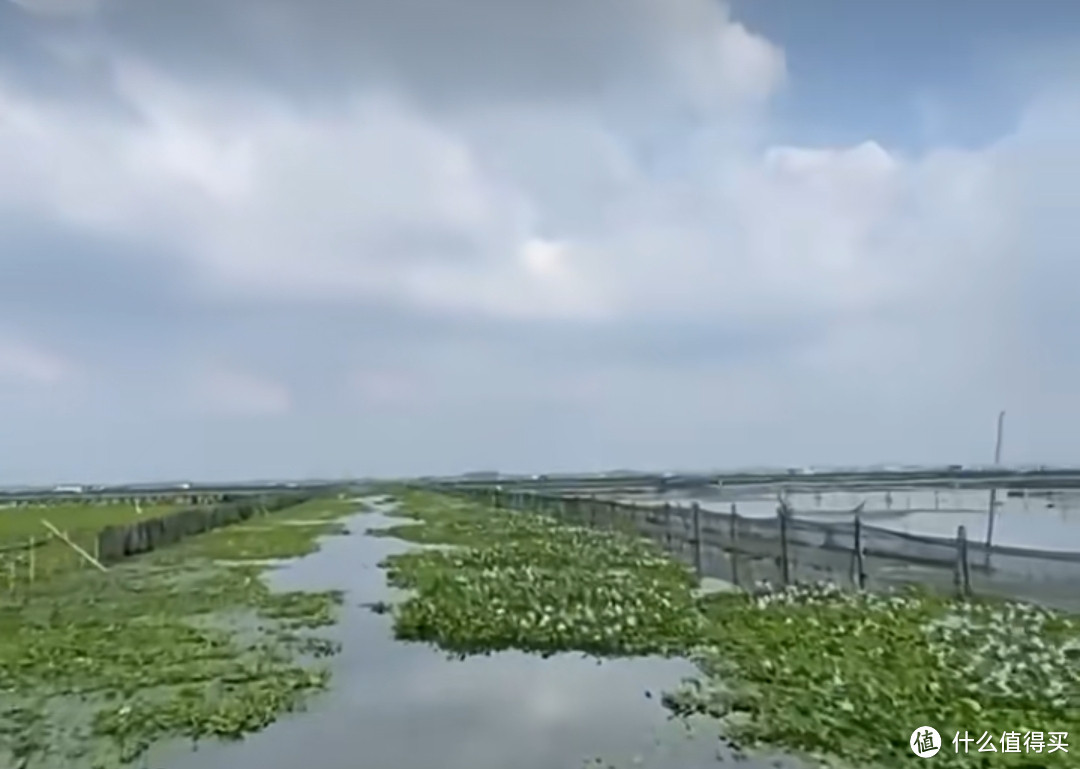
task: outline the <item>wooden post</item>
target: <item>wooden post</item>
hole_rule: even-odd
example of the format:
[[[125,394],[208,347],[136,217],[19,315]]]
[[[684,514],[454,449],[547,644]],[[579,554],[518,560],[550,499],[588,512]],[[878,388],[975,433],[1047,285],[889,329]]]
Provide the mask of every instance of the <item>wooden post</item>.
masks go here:
[[[696,573],[699,579],[702,577],[702,546],[700,505],[695,501],[691,506],[693,526],[694,546],[694,564]]]
[[[36,566],[36,539],[31,535],[28,546],[28,579],[31,584],[34,582]]]
[[[865,576],[862,535],[861,515],[856,515],[854,521],[854,555],[856,572],[855,574],[857,587],[861,592],[865,587]]]
[[[778,515],[780,534],[780,555],[781,577],[782,583],[786,588],[790,583],[790,573],[788,547],[787,524],[787,518],[785,506],[782,505],[778,510]]]
[[[989,501],[985,556],[986,564],[989,568],[991,554],[996,508],[997,486],[991,488]],[[1005,411],[1001,411],[998,416],[995,446],[994,461],[995,468],[1000,465],[1002,446]]]
[[[966,526],[960,525],[957,532],[956,563],[954,577],[957,593],[960,597],[964,598],[968,597],[970,590],[970,579],[968,566]]]
[[[739,586],[738,565],[739,558],[738,554],[737,533],[737,507],[735,503],[732,503],[730,509],[729,531],[732,580],[733,584]]]
[[[671,517],[671,503],[665,502],[662,507],[664,520],[664,530],[665,548],[670,552],[672,548]]]
[[[68,545],[71,549],[96,568],[103,572],[107,573],[108,569],[96,558],[88,553],[66,535],[45,519],[41,519],[41,523],[55,536],[59,538]]]

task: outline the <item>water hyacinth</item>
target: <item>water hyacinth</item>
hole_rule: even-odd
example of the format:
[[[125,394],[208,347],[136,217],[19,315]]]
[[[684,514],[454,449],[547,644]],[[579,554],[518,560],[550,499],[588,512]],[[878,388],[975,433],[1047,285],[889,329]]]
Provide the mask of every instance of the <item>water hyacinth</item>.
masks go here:
[[[327,669],[309,660],[334,654],[339,644],[311,632],[333,623],[343,597],[340,592],[273,592],[262,578],[262,556],[287,557],[313,551],[319,535],[335,530],[333,521],[357,507],[322,499],[252,525],[214,531],[170,548],[115,566],[109,574],[72,575],[41,582],[26,600],[0,607],[0,766],[72,766],[108,769],[135,761],[160,740],[180,737],[195,740],[214,738],[236,739],[267,726],[281,714],[301,707],[308,695],[327,686]],[[285,525],[298,519],[326,523],[314,526]]]
[[[470,523],[459,519],[444,529],[463,546],[455,550],[424,550],[391,557],[386,564],[391,584],[416,590],[414,595],[396,610],[395,630],[399,639],[430,641],[451,652],[482,652],[513,648],[538,652],[579,651],[600,655],[682,653],[686,638],[700,634],[704,620],[694,608],[692,574],[650,544],[624,534],[560,525],[539,516],[518,513],[482,517]],[[423,540],[432,541],[428,529]]]
[[[1034,698],[1062,711],[1080,702],[1080,666],[1077,659],[1078,640],[1075,623],[1050,610],[1025,604],[1007,603],[994,605],[961,603],[955,605],[943,616],[927,624],[926,631],[940,664],[958,676],[968,694],[980,694],[1007,704]]]
[[[591,531],[534,515],[499,511],[480,505],[423,494],[406,496],[403,512],[421,522],[397,527],[392,533],[412,541],[456,545],[456,549],[415,552],[391,558],[386,565],[393,583],[413,590],[411,597],[394,609],[396,630],[401,638],[430,642],[462,654],[512,648],[546,652],[581,650],[599,655],[654,653],[687,655],[701,672],[662,700],[677,716],[700,712],[718,720],[718,731],[740,744],[776,746],[858,767],[907,767],[914,760],[907,742],[915,726],[935,725],[948,744],[956,731],[975,734],[1034,730],[1080,733],[1080,703],[1075,686],[1080,632],[1071,619],[1025,605],[963,603],[913,590],[879,595],[847,591],[828,581],[779,587],[762,582],[746,593],[717,593],[694,598],[692,574],[651,545],[617,532]],[[940,767],[989,766],[1065,767],[1074,765],[1069,752],[1044,753],[1036,758],[998,753],[955,754],[950,744],[932,760]]]
[[[935,725],[948,743],[955,732],[989,733],[997,739],[1003,732],[1046,731],[1080,733],[1080,633],[1074,620],[1042,608],[1016,603],[970,603],[941,598],[913,590],[877,595],[846,591],[829,582],[778,587],[759,583],[746,598],[718,597],[706,611],[721,627],[695,657],[704,675],[667,698],[675,712],[704,712],[724,719],[729,733],[747,742],[787,745],[810,754],[836,756],[863,766],[907,766],[912,758],[907,742],[915,726]],[[1068,753],[1041,754],[1034,765],[1026,755],[977,754],[979,766],[1071,766]],[[933,759],[940,766],[970,766],[974,758],[947,747]]]

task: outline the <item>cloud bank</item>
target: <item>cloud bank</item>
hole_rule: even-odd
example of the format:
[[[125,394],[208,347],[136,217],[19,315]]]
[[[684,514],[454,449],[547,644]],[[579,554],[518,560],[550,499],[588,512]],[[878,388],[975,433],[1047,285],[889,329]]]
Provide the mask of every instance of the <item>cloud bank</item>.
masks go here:
[[[1067,77],[1031,97],[1016,131],[976,150],[935,147],[912,157],[871,140],[840,148],[773,144],[773,102],[799,83],[779,44],[741,25],[724,5],[704,0],[459,3],[445,10],[414,2],[172,2],[23,0],[0,14],[0,194],[0,415],[9,426],[0,454],[6,482],[76,478],[231,477],[448,472],[480,467],[541,470],[987,460],[997,408],[1014,412],[1006,455],[1012,461],[1076,461],[1071,433],[1080,423],[1070,388],[1080,360],[1068,338],[1080,322],[1067,288],[1078,275],[1069,245],[1076,240],[1078,94]]]

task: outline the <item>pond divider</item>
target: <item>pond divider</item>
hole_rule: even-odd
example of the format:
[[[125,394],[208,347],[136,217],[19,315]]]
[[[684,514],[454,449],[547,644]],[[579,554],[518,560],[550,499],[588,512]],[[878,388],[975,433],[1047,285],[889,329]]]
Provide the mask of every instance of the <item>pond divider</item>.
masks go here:
[[[655,540],[671,553],[694,567],[700,577],[714,577],[748,589],[764,580],[776,585],[809,580],[828,580],[860,590],[877,590],[917,583],[941,592],[954,592],[963,597],[978,594],[1032,602],[1072,610],[1080,609],[1080,553],[1032,549],[980,543],[969,539],[964,526],[959,527],[955,538],[918,535],[867,525],[861,520],[861,505],[853,511],[851,521],[819,521],[798,516],[782,500],[775,517],[741,516],[732,502],[729,513],[702,509],[697,502],[687,507],[664,502],[638,503],[570,493],[542,493],[517,487],[457,487],[450,483],[424,485],[425,489],[460,496],[499,508],[539,512],[572,524],[624,530]]]
[[[229,500],[207,507],[193,507],[162,516],[144,519],[126,524],[105,527],[97,535],[95,553],[98,560],[106,564],[115,562],[130,556],[152,551],[197,534],[246,521],[256,516],[274,512],[295,506],[312,498],[306,494],[280,494],[271,496],[258,496]]]

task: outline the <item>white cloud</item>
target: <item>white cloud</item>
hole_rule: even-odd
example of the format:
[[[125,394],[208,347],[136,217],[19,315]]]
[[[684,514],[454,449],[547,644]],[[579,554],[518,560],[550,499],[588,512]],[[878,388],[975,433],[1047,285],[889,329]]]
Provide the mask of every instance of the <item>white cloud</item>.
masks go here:
[[[686,38],[680,39],[680,44],[672,47],[672,53],[701,104],[719,103],[724,104],[746,102],[757,104],[765,102],[786,81],[786,64],[784,54],[779,48],[730,19],[726,8],[720,3],[692,4],[693,14],[687,14]]]
[[[1068,245],[1078,238],[1076,165],[1080,99],[1069,88],[1033,102],[1014,134],[980,150],[935,149],[910,157],[872,140],[851,147],[770,146],[764,141],[770,98],[788,82],[784,52],[708,0],[596,2],[496,4],[472,0],[449,18],[406,2],[375,16],[366,4],[267,2],[231,6],[229,19],[243,21],[232,48],[168,30],[153,13],[101,40],[79,39],[78,51],[49,37],[59,61],[94,61],[110,74],[116,103],[94,110],[0,81],[0,216],[52,220],[114,239],[193,284],[217,308],[361,308],[465,328],[440,351],[410,339],[397,352],[311,386],[313,391],[347,393],[355,406],[427,409],[437,430],[452,416],[480,414],[497,433],[513,420],[485,414],[487,406],[539,421],[524,452],[559,458],[566,441],[534,407],[592,408],[594,434],[574,450],[604,456],[699,455],[730,428],[752,436],[727,450],[760,458],[784,441],[814,454],[880,459],[863,430],[875,418],[908,431],[879,441],[925,457],[943,442],[919,432],[937,419],[952,451],[966,444],[954,413],[1025,402],[1032,418],[1052,425],[1051,404],[1080,420],[1065,385],[1080,368],[1063,331],[1080,323],[1065,289],[1078,276]],[[282,414],[293,409],[295,387],[225,368],[208,372],[197,388],[206,409]],[[558,342],[538,353],[521,329],[546,328],[569,349],[593,333],[631,339],[653,329],[649,342],[560,359]],[[291,375],[290,356],[322,344],[320,333],[267,325],[265,334],[293,339],[272,353]],[[393,330],[367,319],[354,327],[335,322],[324,356],[336,360],[341,337],[396,339]],[[290,72],[309,61],[322,68],[285,84],[243,73],[269,61]],[[687,327],[727,333],[680,356]],[[214,45],[214,76],[198,67]],[[114,19],[137,9],[118,0]]]
[[[538,276],[535,262],[514,263],[507,254],[535,252],[546,214],[534,188],[497,162],[529,157],[531,145],[503,134],[504,156],[489,155],[461,123],[441,121],[385,90],[360,90],[341,111],[300,114],[280,100],[253,92],[219,91],[185,85],[135,58],[108,52],[116,91],[137,119],[119,122],[113,114],[77,114],[8,89],[0,98],[9,116],[0,133],[6,151],[0,157],[9,205],[49,211],[75,223],[157,244],[164,238],[179,257],[188,260],[216,290],[298,297],[389,297],[403,302],[517,317],[605,315],[607,276],[583,276],[588,258],[562,259],[558,275]],[[664,55],[681,59],[670,81],[710,109],[737,110],[746,93],[760,100],[782,77],[783,57],[773,46],[728,19],[724,8],[696,0],[662,6],[642,0],[630,13],[648,21]],[[589,112],[571,111],[560,124],[571,128],[570,140],[619,143],[610,129],[597,129]],[[573,169],[554,156],[553,179],[571,195],[580,193]],[[544,112],[526,106],[508,111],[518,124]],[[621,173],[612,164],[627,161],[613,155],[599,174]]]

